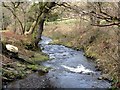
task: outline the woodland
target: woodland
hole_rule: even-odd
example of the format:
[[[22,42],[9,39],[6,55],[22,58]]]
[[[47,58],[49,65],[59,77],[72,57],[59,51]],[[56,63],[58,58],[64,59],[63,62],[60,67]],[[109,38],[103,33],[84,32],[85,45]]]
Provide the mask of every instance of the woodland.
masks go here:
[[[114,0],[111,2],[95,2],[85,1],[67,2],[63,2],[59,0],[37,1],[31,0],[21,1],[16,1],[12,0],[6,1],[1,2],[1,29],[0,27],[1,50],[0,54],[1,60],[1,64],[0,72],[1,76],[2,88],[6,88],[9,84],[18,80],[24,79],[29,75],[36,72],[43,76],[47,74],[52,69],[41,64],[45,62],[57,60],[53,58],[49,58],[51,53],[42,52],[46,49],[45,45],[52,48],[55,49],[54,45],[58,45],[58,47],[62,45],[78,52],[80,51],[83,52],[85,57],[89,60],[95,64],[95,69],[101,72],[101,76],[98,76],[97,80],[106,80],[111,84],[111,88],[120,88],[120,2],[114,2]],[[44,41],[44,36],[53,40],[47,45],[40,44],[40,41]],[[68,56],[69,58],[69,54],[64,54],[66,55],[61,56],[65,51],[57,55],[57,50],[61,50],[58,48],[54,53],[59,61],[61,57]],[[50,81],[50,87],[47,83],[47,87],[50,88],[54,86]],[[53,47],[49,46],[53,44]],[[69,62],[68,65],[72,65]],[[35,83],[40,83],[39,81]],[[56,63],[55,65],[57,65],[57,61]],[[57,81],[54,82],[58,83]],[[55,86],[58,88],[60,87]],[[82,87],[85,88],[87,87]]]

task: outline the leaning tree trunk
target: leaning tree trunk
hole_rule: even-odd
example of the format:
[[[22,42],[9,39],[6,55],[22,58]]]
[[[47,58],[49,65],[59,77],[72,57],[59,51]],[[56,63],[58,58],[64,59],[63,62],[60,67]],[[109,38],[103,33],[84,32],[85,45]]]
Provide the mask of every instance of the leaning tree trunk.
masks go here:
[[[23,34],[28,35],[34,34],[33,33],[35,28],[37,24],[37,23],[38,22],[34,21],[31,26],[29,30],[30,31],[27,31]]]
[[[39,19],[42,13],[40,13],[37,17],[37,18],[32,24],[29,30],[30,31],[27,31],[23,34],[28,35],[34,34],[32,33],[35,31],[35,27],[36,27],[39,21]]]
[[[38,44],[41,39],[42,34],[44,25],[45,19],[46,18],[42,18],[39,23],[39,29],[38,29],[36,38],[34,42],[34,46],[37,47],[38,47]]]
[[[35,48],[38,48],[38,43],[41,39],[42,34],[43,30],[44,23],[47,16],[47,15],[52,8],[53,7],[57,4],[54,2],[48,2],[46,6],[43,10],[43,12],[40,17],[39,26],[39,27],[36,38],[33,44]],[[46,7],[47,7],[47,8],[46,9]]]

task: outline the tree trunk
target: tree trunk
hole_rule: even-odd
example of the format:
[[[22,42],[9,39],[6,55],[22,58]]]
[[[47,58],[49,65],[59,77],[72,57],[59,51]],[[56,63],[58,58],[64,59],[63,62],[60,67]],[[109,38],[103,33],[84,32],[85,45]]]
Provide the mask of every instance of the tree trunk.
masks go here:
[[[14,30],[13,30],[15,34],[16,32],[16,17],[14,15],[13,17],[15,21],[14,22]]]
[[[37,26],[38,23],[41,15],[42,15],[42,13],[41,11],[37,17],[36,21],[33,22],[28,32],[23,33],[26,35],[34,34],[33,33],[34,31],[36,26]]]
[[[28,35],[29,35],[33,33],[35,28],[37,24],[37,21],[34,21],[31,26],[29,30],[30,31],[27,31],[23,34]]]
[[[44,23],[47,16],[47,15],[51,9],[51,8],[55,6],[57,4],[54,2],[48,2],[46,6],[46,7],[48,7],[43,9],[43,13],[41,14],[39,23],[39,27],[36,38],[33,44],[34,44],[35,48],[38,48],[38,44],[41,39],[42,34],[43,30]]]
[[[38,29],[36,37],[32,44],[36,51],[36,49],[39,49],[38,44],[41,39],[42,34],[43,30],[44,23],[47,16],[47,15],[52,8],[53,7],[57,4],[54,2],[47,2],[44,8],[42,8],[42,10],[40,14],[38,16],[37,20],[39,23],[39,29]]]
[[[120,66],[120,61],[119,63],[120,59],[120,25],[118,25],[118,30],[117,34],[118,38],[117,36],[118,42],[118,63],[119,61],[118,66]],[[118,18],[120,19],[120,0],[118,3]],[[118,67],[119,75],[120,76],[120,67]],[[120,22],[120,20],[118,21]],[[120,77],[119,78],[120,81]]]
[[[44,25],[45,18],[44,17],[40,20],[39,25],[39,29],[38,29],[36,38],[34,42],[35,47],[38,47],[38,44],[41,39],[42,34]]]
[[[5,22],[7,21],[4,21],[5,16],[3,12],[2,14],[2,18],[3,18],[2,24],[3,22],[2,26],[2,30],[5,30],[6,26],[5,28]]]

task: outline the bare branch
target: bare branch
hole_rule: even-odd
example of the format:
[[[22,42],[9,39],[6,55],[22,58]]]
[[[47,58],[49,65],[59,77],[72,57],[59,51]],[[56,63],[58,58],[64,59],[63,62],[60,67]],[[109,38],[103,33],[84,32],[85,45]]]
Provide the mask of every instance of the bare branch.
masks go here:
[[[24,34],[24,28],[22,23],[15,13],[9,6],[5,5],[4,1],[3,3],[2,1],[2,5],[6,8],[11,11],[11,13],[15,16],[13,17],[17,17],[16,18],[20,24],[21,28]]]
[[[118,25],[116,26],[120,25],[120,23],[113,23],[109,24],[101,25],[96,24],[92,24],[90,25],[102,27],[111,26]]]

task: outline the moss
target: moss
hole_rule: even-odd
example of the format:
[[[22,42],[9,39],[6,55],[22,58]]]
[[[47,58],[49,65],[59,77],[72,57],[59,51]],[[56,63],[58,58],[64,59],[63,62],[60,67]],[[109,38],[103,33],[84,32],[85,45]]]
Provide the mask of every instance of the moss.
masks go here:
[[[38,63],[49,60],[49,59],[48,55],[41,53],[35,53],[33,57],[29,58],[29,61],[33,62],[34,64]]]
[[[48,72],[48,70],[51,68],[47,67],[38,65],[27,65],[27,68],[33,70],[33,71],[37,71]]]
[[[37,65],[27,65],[27,68],[33,70],[33,71],[37,71],[39,68],[39,66]]]
[[[10,79],[14,79],[17,75],[14,71],[6,70],[8,69],[4,69],[2,70],[2,74],[5,78],[6,77]]]
[[[25,72],[26,67],[24,66],[23,68],[22,64],[18,63],[20,62],[16,63],[18,65],[14,66],[14,64],[8,64],[4,66],[3,65],[2,72],[3,80],[5,77],[6,80],[11,81],[17,78],[19,78],[19,79],[24,77],[26,74],[26,70]],[[19,67],[16,66],[19,65]]]

